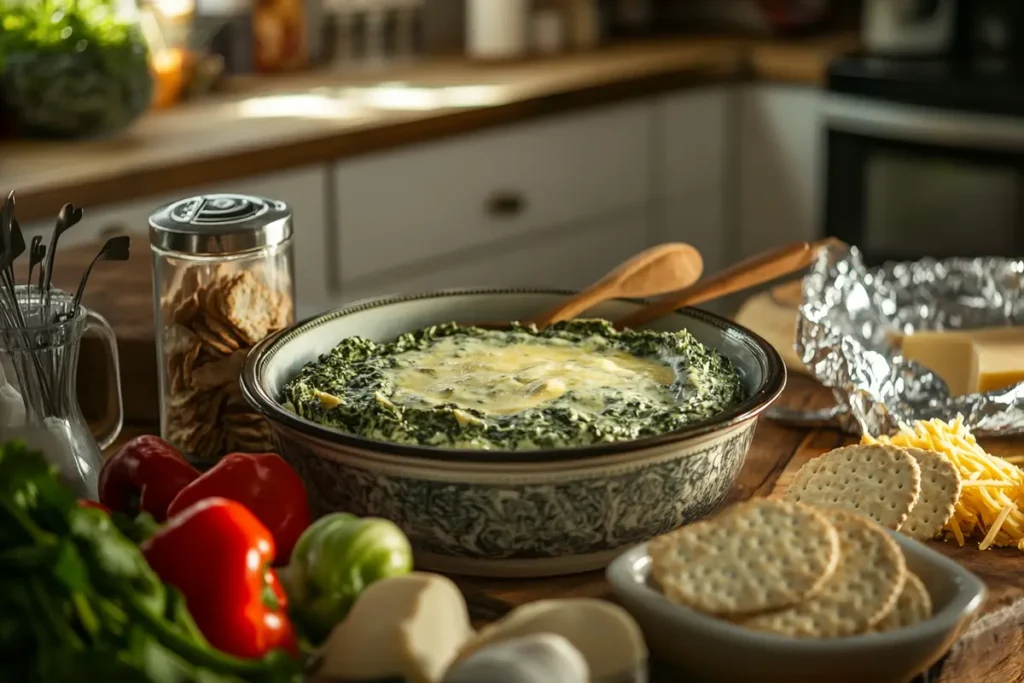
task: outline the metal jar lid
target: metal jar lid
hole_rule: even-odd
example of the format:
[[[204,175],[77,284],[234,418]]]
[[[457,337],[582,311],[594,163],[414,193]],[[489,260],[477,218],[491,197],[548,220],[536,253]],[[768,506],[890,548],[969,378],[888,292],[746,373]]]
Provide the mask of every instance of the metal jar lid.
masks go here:
[[[292,212],[286,203],[259,197],[235,194],[208,194],[180,200],[160,208],[149,218],[151,246],[155,249],[193,255],[230,255],[275,246],[290,239],[292,234]]]

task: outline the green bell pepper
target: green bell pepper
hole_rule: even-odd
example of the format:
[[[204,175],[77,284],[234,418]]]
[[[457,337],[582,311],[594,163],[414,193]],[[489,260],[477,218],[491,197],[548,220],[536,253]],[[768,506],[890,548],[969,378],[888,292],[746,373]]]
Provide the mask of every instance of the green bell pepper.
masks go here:
[[[347,513],[332,513],[317,520],[301,535],[293,551],[289,566],[278,574],[288,597],[292,619],[306,639],[315,644],[323,642],[336,624],[343,620],[356,600],[369,584],[382,579],[409,573],[413,568],[412,550],[407,537],[393,522],[378,518],[360,518]]]

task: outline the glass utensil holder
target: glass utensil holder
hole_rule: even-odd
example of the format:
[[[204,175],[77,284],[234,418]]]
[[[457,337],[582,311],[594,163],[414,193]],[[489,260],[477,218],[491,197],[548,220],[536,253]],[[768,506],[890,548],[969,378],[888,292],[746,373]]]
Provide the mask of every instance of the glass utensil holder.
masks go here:
[[[115,335],[108,322],[100,315],[81,306],[74,307],[72,296],[59,290],[50,290],[48,303],[37,287],[18,286],[15,292],[26,325],[15,329],[0,327],[0,441],[22,440],[31,448],[41,450],[49,463],[58,470],[62,481],[80,497],[96,500],[98,496],[98,475],[103,462],[101,451],[111,445],[120,433],[123,421],[123,412],[118,355]],[[113,416],[100,435],[94,435],[83,415],[77,399],[77,374],[80,343],[86,332],[96,333],[105,341],[109,351],[112,377],[108,414]]]

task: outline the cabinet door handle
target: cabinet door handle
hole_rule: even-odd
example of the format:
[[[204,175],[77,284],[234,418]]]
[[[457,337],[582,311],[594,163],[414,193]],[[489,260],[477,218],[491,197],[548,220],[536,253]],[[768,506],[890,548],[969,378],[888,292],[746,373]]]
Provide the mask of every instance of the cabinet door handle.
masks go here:
[[[487,201],[487,210],[490,215],[501,218],[510,218],[515,217],[521,214],[526,210],[527,204],[526,198],[520,192],[508,191],[500,191],[493,194]]]

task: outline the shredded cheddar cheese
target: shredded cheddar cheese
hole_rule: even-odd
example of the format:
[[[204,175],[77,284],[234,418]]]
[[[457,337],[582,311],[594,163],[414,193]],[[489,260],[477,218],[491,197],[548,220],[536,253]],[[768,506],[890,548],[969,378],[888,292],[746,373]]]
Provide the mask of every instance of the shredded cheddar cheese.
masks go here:
[[[983,550],[993,547],[1015,547],[1024,551],[1024,471],[1013,463],[1024,459],[1024,457],[1005,459],[988,454],[979,444],[963,423],[962,416],[958,416],[953,422],[945,422],[937,419],[916,422],[912,425],[901,425],[901,431],[894,436],[874,438],[866,434],[862,438],[862,443],[889,443],[896,446],[920,448],[937,452],[949,459],[959,470],[963,480],[961,496],[955,507],[953,516],[946,525],[946,531],[962,546],[968,537],[981,538],[979,548]]]

